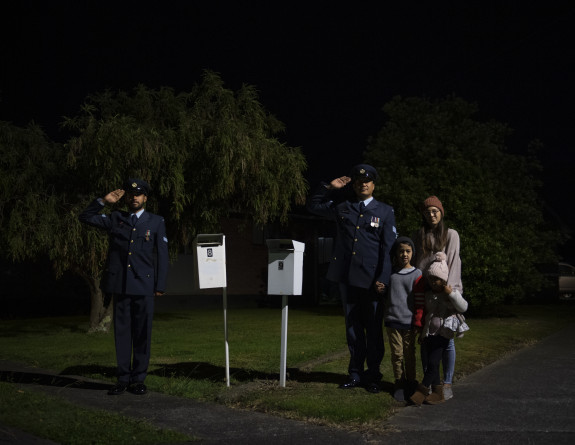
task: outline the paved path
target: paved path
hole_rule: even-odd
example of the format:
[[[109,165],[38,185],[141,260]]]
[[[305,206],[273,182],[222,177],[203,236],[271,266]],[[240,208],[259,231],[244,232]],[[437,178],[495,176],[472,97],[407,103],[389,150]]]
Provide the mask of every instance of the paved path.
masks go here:
[[[389,420],[386,425],[404,433],[394,437],[395,443],[424,443],[417,438],[423,436],[433,437],[431,443],[458,444],[575,444],[575,437],[575,324],[545,339],[534,346],[528,347],[478,371],[454,385],[455,398],[439,406],[408,407]]]
[[[106,394],[107,384],[74,376],[56,376],[50,371],[24,367],[0,360],[0,373],[27,381],[35,381],[39,389],[63,397],[81,405],[111,410],[130,416],[147,419],[157,425],[181,431],[200,438],[199,444],[309,444],[351,445],[360,444],[458,444],[574,444],[575,438],[575,323],[563,331],[503,359],[467,377],[454,386],[455,397],[447,403],[436,406],[406,407],[384,424],[391,432],[379,435],[364,435],[281,418],[260,413],[233,409],[220,405],[193,401],[151,392],[141,397],[126,395],[111,397]],[[45,444],[49,443],[0,425],[0,444]]]
[[[62,376],[48,370],[27,367],[0,360],[0,373],[9,376],[10,381],[23,382],[45,392],[68,400],[81,406],[114,411],[130,417],[145,419],[158,426],[180,431],[201,439],[197,444],[275,444],[316,444],[320,443],[339,444],[366,444],[364,437],[360,434],[282,418],[252,411],[229,408],[219,404],[202,402],[151,392],[143,396],[135,396],[128,393],[118,396],[107,396],[111,384],[76,376]],[[27,435],[19,435],[17,431],[0,425],[0,445],[9,444],[49,444],[53,442],[39,440]]]

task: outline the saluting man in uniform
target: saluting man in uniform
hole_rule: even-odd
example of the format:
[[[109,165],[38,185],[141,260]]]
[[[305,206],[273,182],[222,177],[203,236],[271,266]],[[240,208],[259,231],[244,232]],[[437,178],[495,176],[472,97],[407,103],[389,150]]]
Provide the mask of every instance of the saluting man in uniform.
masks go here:
[[[308,210],[312,213],[334,219],[337,224],[337,234],[333,254],[326,278],[339,284],[339,290],[345,314],[346,335],[350,356],[348,371],[349,379],[338,387],[344,389],[362,387],[372,393],[378,393],[381,379],[380,365],[384,356],[383,319],[383,296],[389,283],[391,272],[390,250],[397,236],[393,207],[372,198],[378,174],[375,168],[366,164],[354,166],[350,175],[337,178],[329,183],[322,183],[308,200]],[[353,189],[354,198],[338,203],[331,200],[334,191],[342,189],[349,184]]]
[[[154,298],[164,294],[166,286],[169,258],[165,224],[163,217],[147,212],[144,208],[150,189],[149,185],[141,179],[128,179],[122,189],[113,190],[103,198],[99,198],[92,202],[79,216],[81,222],[106,230],[111,238],[103,284],[103,292],[114,295],[114,329],[118,380],[115,386],[107,392],[111,395],[118,395],[127,390],[140,396],[148,392],[144,382],[149,364],[154,303]],[[114,211],[109,214],[100,214],[106,204],[114,204],[120,201],[123,196],[129,211]]]

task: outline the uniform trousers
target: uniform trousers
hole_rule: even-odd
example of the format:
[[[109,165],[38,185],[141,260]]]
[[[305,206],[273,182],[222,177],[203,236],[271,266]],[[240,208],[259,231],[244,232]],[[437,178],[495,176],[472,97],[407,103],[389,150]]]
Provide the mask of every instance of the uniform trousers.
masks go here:
[[[366,384],[379,382],[382,376],[380,369],[385,350],[383,331],[383,307],[382,296],[377,294],[374,290],[361,288],[340,283],[339,289],[345,315],[346,333],[347,342],[350,353],[350,360],[348,368],[349,377]]]
[[[150,359],[152,325],[154,309],[154,296],[116,294],[114,308],[114,327],[118,381],[127,384],[144,382],[146,377]]]

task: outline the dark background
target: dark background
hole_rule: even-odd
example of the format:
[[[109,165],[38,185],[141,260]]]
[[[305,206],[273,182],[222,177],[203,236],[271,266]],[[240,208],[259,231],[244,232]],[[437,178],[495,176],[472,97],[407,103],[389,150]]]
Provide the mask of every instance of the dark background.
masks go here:
[[[479,105],[481,118],[490,118],[506,123],[516,131],[507,143],[511,152],[523,154],[530,140],[540,139],[545,145],[541,158],[544,165],[545,193],[552,212],[557,212],[566,225],[572,226],[573,160],[572,137],[574,92],[572,71],[575,9],[573,2],[483,2],[437,1],[377,2],[379,6],[347,3],[336,7],[333,2],[269,2],[247,6],[247,2],[143,1],[23,1],[0,7],[0,46],[2,57],[0,92],[0,119],[23,125],[31,121],[41,124],[55,141],[62,137],[57,128],[64,115],[75,115],[87,94],[105,89],[131,89],[139,83],[152,87],[168,86],[188,92],[206,68],[219,72],[228,88],[238,89],[243,82],[258,87],[262,104],[286,124],[285,142],[302,148],[309,162],[308,178],[311,183],[348,173],[350,166],[360,161],[369,136],[374,136],[385,122],[381,107],[395,95],[441,98],[452,93]]]

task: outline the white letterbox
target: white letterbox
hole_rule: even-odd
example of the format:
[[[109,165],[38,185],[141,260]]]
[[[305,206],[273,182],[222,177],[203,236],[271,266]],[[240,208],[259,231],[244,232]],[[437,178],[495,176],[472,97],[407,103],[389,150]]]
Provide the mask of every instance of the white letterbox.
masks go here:
[[[227,288],[226,269],[225,242],[225,234],[198,234],[195,239],[193,244],[193,248],[196,255],[195,270],[195,286],[200,289],[211,288]]]
[[[288,239],[266,239],[269,254],[268,265],[268,295],[302,295],[303,266],[303,255],[305,248],[305,243],[300,242]]]

